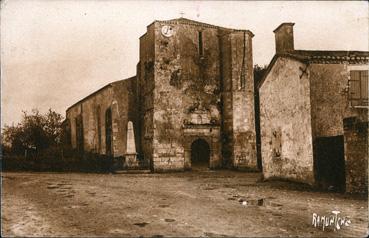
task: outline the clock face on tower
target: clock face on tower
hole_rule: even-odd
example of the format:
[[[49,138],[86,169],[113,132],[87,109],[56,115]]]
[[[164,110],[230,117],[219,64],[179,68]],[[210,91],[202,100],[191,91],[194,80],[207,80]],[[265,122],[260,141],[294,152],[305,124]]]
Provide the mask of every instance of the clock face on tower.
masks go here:
[[[166,37],[169,37],[173,35],[173,27],[168,25],[164,25],[161,30],[162,34]]]

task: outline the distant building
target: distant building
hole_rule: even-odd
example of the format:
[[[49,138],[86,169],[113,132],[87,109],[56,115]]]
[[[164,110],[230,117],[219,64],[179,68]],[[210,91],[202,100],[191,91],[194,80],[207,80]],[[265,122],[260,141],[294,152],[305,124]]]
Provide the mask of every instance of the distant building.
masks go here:
[[[367,191],[368,160],[367,141],[368,109],[368,72],[369,52],[347,51],[311,51],[294,49],[293,23],[283,23],[275,30],[276,52],[259,86],[261,142],[263,172],[265,179],[276,178],[288,179],[318,185],[323,187],[351,192],[362,192]]]
[[[80,151],[111,155],[125,158],[127,166],[136,166],[135,160],[143,160],[148,162],[154,171],[180,170],[189,169],[198,164],[213,168],[226,167],[243,168],[257,170],[255,139],[254,96],[252,47],[253,34],[249,31],[224,28],[182,18],[165,21],[155,21],[147,27],[147,31],[140,39],[140,60],[137,66],[137,76],[110,84],[78,102],[69,108],[66,113],[70,134],[70,145]]]

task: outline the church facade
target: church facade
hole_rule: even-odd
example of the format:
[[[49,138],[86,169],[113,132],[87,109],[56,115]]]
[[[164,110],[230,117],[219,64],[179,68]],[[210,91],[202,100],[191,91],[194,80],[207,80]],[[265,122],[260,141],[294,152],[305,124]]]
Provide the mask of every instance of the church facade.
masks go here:
[[[66,114],[71,147],[80,151],[121,157],[127,167],[136,167],[142,162],[148,163],[153,171],[166,171],[191,169],[195,166],[203,166],[211,168],[233,168],[257,170],[255,135],[254,88],[253,75],[252,44],[253,34],[247,30],[229,29],[182,18],[165,21],[155,21],[147,27],[147,31],[140,39],[139,61],[137,65],[137,75],[131,78],[111,83],[68,108]]]

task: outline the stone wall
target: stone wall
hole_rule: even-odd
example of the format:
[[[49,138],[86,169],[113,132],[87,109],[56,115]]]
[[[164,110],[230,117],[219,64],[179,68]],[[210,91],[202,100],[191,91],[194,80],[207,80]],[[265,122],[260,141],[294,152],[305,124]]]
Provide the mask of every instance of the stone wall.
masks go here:
[[[310,82],[307,75],[302,73],[300,68],[304,69],[306,65],[293,59],[284,57],[279,57],[259,90],[260,98],[260,117],[261,137],[262,143],[261,147],[263,163],[263,172],[265,179],[276,177],[312,184],[314,183],[313,162],[312,130],[311,125]]]
[[[127,126],[129,121],[133,122],[134,134],[138,135],[139,129],[137,105],[136,98],[136,76],[125,80],[112,83],[114,95],[114,99],[112,102],[113,133],[113,145],[114,156],[121,156],[125,155],[126,151],[127,143]],[[136,150],[140,152],[140,144],[138,139],[136,135],[135,142]]]
[[[140,60],[137,66],[138,87],[137,88],[138,100],[138,104],[137,104],[139,112],[138,114],[138,118],[140,125],[139,129],[139,133],[136,137],[140,142],[140,149],[139,151],[144,159],[149,162],[152,167],[153,151],[153,140],[154,128],[153,124],[154,104],[154,90],[155,82],[154,84],[155,66],[155,40],[154,29],[155,25],[152,24],[147,27],[147,31],[140,39]]]
[[[238,168],[246,168],[255,170],[257,169],[256,148],[256,143],[254,103],[254,91],[253,72],[252,49],[252,35],[246,32],[236,32],[231,35],[232,65],[232,86],[233,122],[233,136],[234,140],[233,149],[233,167]]]
[[[103,88],[94,94],[90,96],[86,99],[74,105],[67,110],[66,117],[70,120],[71,124],[71,140],[72,148],[77,149],[76,126],[76,119],[80,114],[82,117],[84,144],[84,151],[88,152],[104,154],[106,153],[105,132],[105,111],[111,106],[111,102],[113,97],[113,92],[112,87],[108,86]],[[97,111],[98,104],[100,107],[100,125],[97,124],[98,110]],[[98,137],[98,125],[101,129],[101,133],[100,144]]]
[[[135,105],[136,105],[135,89],[136,77],[112,83],[92,94],[71,107],[67,110],[66,117],[69,119],[71,128],[71,142],[72,148],[77,148],[76,133],[76,119],[79,115],[82,117],[84,146],[84,152],[88,152],[102,154],[106,154],[107,149],[106,144],[105,115],[107,110],[111,108],[112,114],[112,152],[114,156],[123,156],[125,152],[126,146],[127,122],[132,121],[137,126],[137,120],[136,117],[137,113]],[[135,125],[135,131],[139,130]]]
[[[155,22],[155,79],[154,102],[154,138],[153,142],[154,152],[153,154],[154,170],[183,170],[185,166],[184,155],[184,137],[183,126],[185,122],[191,123],[193,117],[202,117],[203,122],[198,123],[203,124],[210,123],[215,124],[219,124],[220,120],[220,112],[218,104],[220,100],[220,95],[219,84],[220,80],[219,69],[219,57],[217,29],[188,24],[176,24],[176,22]],[[163,25],[170,25],[173,30],[173,35],[169,37],[164,36],[161,32]],[[199,31],[202,35],[203,52],[201,56],[199,51]]]
[[[313,139],[320,137],[325,137],[343,135],[343,118],[350,117],[360,117],[362,120],[366,118],[367,109],[357,108],[353,108],[349,106],[347,87],[348,89],[348,82],[350,75],[350,70],[356,68],[356,66],[345,64],[312,64],[308,66],[310,74],[311,88],[311,104],[312,106],[311,111],[312,119]],[[367,65],[365,69],[369,69]]]
[[[210,167],[220,167],[224,165],[222,158],[228,159],[228,165],[236,167],[256,167],[253,72],[252,53],[252,32],[236,30],[222,28],[192,21],[181,18],[168,21],[156,21],[147,27],[147,31],[140,39],[140,61],[137,66],[138,86],[138,96],[141,146],[144,157],[151,162],[153,171],[168,170],[182,170],[190,167],[188,148],[197,137],[207,140],[212,151]],[[162,33],[162,26],[170,26],[172,33],[169,37]]]
[[[232,60],[231,39],[230,35],[232,31],[223,30],[219,30],[220,40],[221,74],[222,78],[221,83],[222,119],[221,127],[222,154],[223,162],[224,166],[229,167],[233,166],[233,146],[234,142],[233,131],[233,101],[232,70],[232,66],[231,64]]]
[[[225,165],[240,168],[256,169],[256,153],[254,107],[254,92],[253,71],[252,48],[252,32],[244,31],[219,30],[220,40],[221,66],[221,73],[222,79],[221,83],[222,99],[222,140],[223,144],[222,153]]]
[[[344,148],[345,154],[346,188],[346,192],[353,193],[368,193],[368,121],[363,122],[354,117],[349,118],[345,118],[343,122],[344,126]]]
[[[324,187],[326,183],[334,184],[344,190],[345,184],[345,177],[346,175],[346,185],[349,185],[348,189],[351,190],[350,186],[357,179],[352,176],[353,173],[363,173],[359,170],[355,171],[358,167],[351,161],[347,161],[345,166],[343,156],[352,156],[356,153],[360,154],[366,152],[359,144],[355,146],[347,143],[354,140],[349,132],[345,132],[343,120],[345,118],[357,117],[361,120],[367,120],[367,108],[355,108],[350,106],[348,91],[350,75],[350,70],[355,69],[369,69],[364,65],[353,65],[343,62],[344,63],[326,64],[311,64],[307,67],[309,72],[311,87],[311,109],[314,152],[316,185]],[[341,142],[335,145],[329,145],[323,141],[332,140],[338,136],[342,136],[347,133],[348,137]],[[342,156],[342,164],[337,158]],[[356,152],[350,151],[354,149],[362,150]],[[359,174],[357,180],[363,178]],[[338,153],[340,149],[342,146],[342,153]],[[346,169],[349,174],[344,174]],[[359,161],[356,163],[360,164],[363,162]],[[338,152],[337,156],[333,151]],[[350,150],[346,152],[346,147]],[[330,147],[334,146],[334,149]]]

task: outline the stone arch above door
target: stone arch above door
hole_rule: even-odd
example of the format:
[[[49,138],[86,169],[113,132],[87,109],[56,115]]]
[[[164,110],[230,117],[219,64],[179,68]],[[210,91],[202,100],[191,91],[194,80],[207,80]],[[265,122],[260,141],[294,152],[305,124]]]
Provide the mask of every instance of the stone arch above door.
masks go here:
[[[183,145],[185,153],[184,158],[185,156],[185,169],[191,169],[191,146],[194,141],[201,139],[205,141],[209,146],[209,168],[214,168],[221,167],[222,164],[221,159],[221,149],[220,134],[220,130],[218,126],[204,125],[192,125],[184,128],[184,134]]]
[[[201,138],[194,140],[191,144],[191,152],[190,150],[191,156],[191,168],[193,169],[194,167],[204,169],[209,168],[210,162],[210,158],[211,152],[209,143],[205,140]]]

